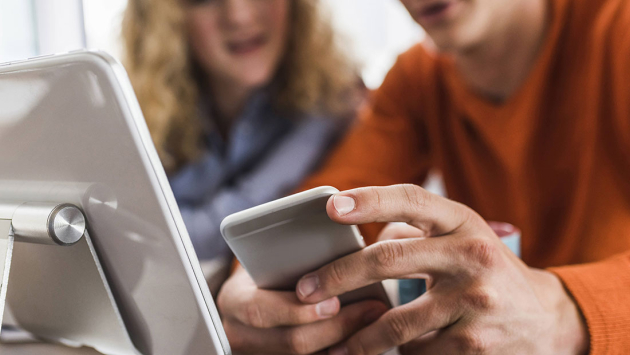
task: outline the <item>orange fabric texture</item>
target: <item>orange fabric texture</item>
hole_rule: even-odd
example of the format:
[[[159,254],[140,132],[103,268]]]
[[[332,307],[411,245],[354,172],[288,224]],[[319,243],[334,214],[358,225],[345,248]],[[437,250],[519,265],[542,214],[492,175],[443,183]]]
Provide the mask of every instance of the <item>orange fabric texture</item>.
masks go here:
[[[523,231],[522,257],[531,267],[548,268],[560,276],[580,306],[589,326],[592,354],[630,354],[630,0],[551,0],[552,20],[538,60],[523,86],[507,102],[495,104],[469,90],[458,74],[450,59],[416,46],[400,57],[356,125],[321,170],[306,183],[305,187],[331,185],[343,190],[363,186],[405,183],[422,184],[430,168],[437,168],[442,172],[449,197],[468,205],[487,219],[512,223]],[[380,226],[362,227],[367,242],[374,242]]]

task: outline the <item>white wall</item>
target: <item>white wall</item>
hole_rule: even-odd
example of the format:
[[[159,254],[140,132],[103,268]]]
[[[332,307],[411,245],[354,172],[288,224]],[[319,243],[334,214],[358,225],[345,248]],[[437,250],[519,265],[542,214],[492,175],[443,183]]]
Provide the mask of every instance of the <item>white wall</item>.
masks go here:
[[[86,42],[83,30],[83,16],[81,0],[0,0],[0,61],[7,61],[27,58],[39,55],[63,52],[84,47]]]
[[[354,54],[355,58],[363,65],[362,75],[368,87],[373,88],[379,87],[385,75],[399,54],[424,38],[425,34],[421,27],[413,21],[406,10],[398,0],[322,0],[329,9],[335,26],[349,41],[350,45],[349,52]]]
[[[122,45],[120,41],[121,26],[123,13],[126,6],[127,0],[83,0],[84,17],[87,46],[90,48],[96,48],[105,50],[119,59],[122,52]]]
[[[34,56],[37,52],[36,38],[34,31],[34,20],[32,4],[31,0],[23,0],[19,1],[13,0],[0,0],[0,62],[15,60]]]
[[[82,0],[32,0],[34,7],[34,14],[36,22],[36,31],[38,46],[38,54],[42,55],[55,53],[64,52],[85,47],[85,37],[83,27],[83,21]]]

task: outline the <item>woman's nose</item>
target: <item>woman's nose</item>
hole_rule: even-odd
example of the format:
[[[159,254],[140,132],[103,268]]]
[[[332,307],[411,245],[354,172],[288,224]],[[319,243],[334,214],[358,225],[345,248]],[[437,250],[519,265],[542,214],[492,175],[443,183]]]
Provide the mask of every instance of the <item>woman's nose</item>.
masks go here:
[[[226,0],[225,19],[229,25],[236,26],[241,26],[250,24],[254,21],[256,12],[255,5],[256,0]]]

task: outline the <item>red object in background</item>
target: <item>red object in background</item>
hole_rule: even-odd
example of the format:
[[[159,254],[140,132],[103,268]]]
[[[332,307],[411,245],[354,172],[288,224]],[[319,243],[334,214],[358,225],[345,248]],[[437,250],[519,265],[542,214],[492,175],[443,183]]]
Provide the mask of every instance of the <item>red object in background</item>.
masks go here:
[[[502,222],[488,221],[488,224],[499,237],[506,237],[514,235],[516,233],[521,234],[520,230],[511,224]]]
[[[521,255],[520,245],[521,233],[520,229],[508,223],[491,221],[487,221],[488,224],[493,230],[505,245],[507,245],[513,253],[520,257]]]

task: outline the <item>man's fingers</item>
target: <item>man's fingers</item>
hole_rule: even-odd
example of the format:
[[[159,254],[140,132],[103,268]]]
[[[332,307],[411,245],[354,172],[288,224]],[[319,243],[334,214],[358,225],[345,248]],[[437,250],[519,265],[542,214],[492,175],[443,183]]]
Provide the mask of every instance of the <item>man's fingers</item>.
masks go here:
[[[401,239],[421,238],[425,238],[429,237],[424,232],[417,228],[405,223],[395,222],[388,224],[381,232],[378,237],[378,241],[383,241]]]
[[[340,307],[339,300],[335,297],[313,304],[306,305],[299,300],[294,292],[281,292],[258,289],[249,276],[244,270],[239,270],[224,287],[239,286],[239,292],[230,297],[220,296],[218,302],[223,314],[231,317],[248,326],[259,328],[270,328],[280,326],[291,326],[311,323],[330,318],[338,314]]]
[[[237,309],[233,313],[239,321],[247,325],[258,328],[269,328],[281,326],[291,326],[311,323],[330,318],[336,315],[340,309],[340,303],[338,298],[334,297],[315,304],[306,305],[298,300],[294,292],[282,292],[262,290],[256,290],[252,295],[250,299],[245,302]]]
[[[456,324],[453,328],[449,328],[438,332],[432,337],[416,339],[400,347],[399,351],[401,355],[423,355],[446,354],[482,354],[487,352],[490,348],[491,341],[476,335],[472,331],[466,332],[462,332]]]
[[[352,304],[344,307],[338,316],[315,324],[304,326],[313,334],[322,334],[320,343],[324,348],[328,348],[342,342],[347,339],[353,334],[370,325],[390,309],[386,305],[379,301],[364,301]]]
[[[453,240],[450,236],[441,238],[393,240],[377,243],[362,250],[334,261],[311,273],[304,276],[297,284],[296,293],[301,301],[307,303],[316,303],[386,279],[398,279],[414,277],[425,278],[427,274],[436,277],[464,272],[460,258],[451,254],[458,252],[454,248],[453,243],[461,244],[461,240]]]
[[[454,312],[457,307],[449,307],[447,303],[436,300],[432,295],[427,294],[406,305],[390,310],[371,325],[352,336],[344,343],[335,348],[331,353],[362,354],[366,355],[371,354],[377,355],[397,346],[407,343],[424,335],[446,327],[457,321],[460,315]]]
[[[426,334],[422,336],[404,344],[398,347],[398,351],[400,355],[414,355],[425,354],[424,350],[428,344],[438,338],[444,330],[438,330]],[[445,352],[439,352],[429,354],[439,354]]]
[[[364,301],[344,307],[336,317],[310,324],[292,327],[284,327],[268,329],[252,328],[237,322],[226,322],[225,326],[229,341],[234,351],[243,352],[259,351],[263,348],[265,353],[282,354],[311,354],[319,352],[343,341],[359,330],[367,326],[388,310],[385,305],[377,301]]]
[[[362,188],[340,192],[330,198],[327,205],[327,211],[330,218],[338,223],[347,224],[362,224],[376,222],[405,222],[419,229],[424,236],[435,236],[442,235],[452,232],[464,223],[473,212],[465,206],[430,193],[420,187],[408,184],[383,187],[374,187]]]

